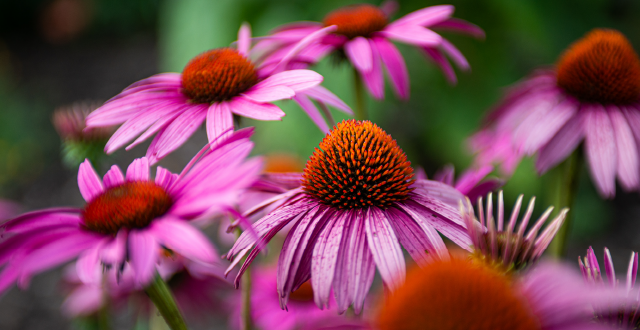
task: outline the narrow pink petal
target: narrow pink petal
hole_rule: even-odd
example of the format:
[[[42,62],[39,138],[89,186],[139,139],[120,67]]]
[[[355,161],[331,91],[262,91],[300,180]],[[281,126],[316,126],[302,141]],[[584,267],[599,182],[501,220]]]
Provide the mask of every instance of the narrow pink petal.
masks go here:
[[[523,138],[522,147],[523,151],[529,155],[535,153],[552,139],[568,121],[573,120],[577,112],[578,104],[571,100],[566,100],[558,104],[536,121],[528,124],[531,127]]]
[[[311,100],[303,94],[298,94],[294,99],[318,127],[325,135],[329,132],[329,128],[324,118],[321,114],[317,107],[315,106]]]
[[[243,23],[238,33],[238,52],[246,57],[250,56],[249,55],[249,51],[251,42],[251,29],[248,23]]]
[[[302,39],[292,47],[286,55],[284,55],[273,72],[279,72],[284,70],[292,59],[294,59],[298,53],[299,53],[310,45],[318,42],[330,33],[335,31],[337,28],[337,26],[328,26],[311,33]]]
[[[571,154],[580,143],[584,136],[584,114],[580,110],[574,117],[567,121],[567,122],[549,142],[539,151],[536,166],[538,173],[542,174],[562,161]]]
[[[233,122],[233,116],[229,108],[229,102],[221,102],[219,103],[213,103],[208,110],[206,120],[206,128],[208,140],[212,147],[214,146],[213,142],[219,143],[223,141],[225,137],[230,136],[233,132],[234,125]]]
[[[178,180],[178,175],[173,173],[166,169],[160,166],[158,166],[156,171],[155,182],[156,184],[160,186],[166,190],[170,190],[169,189],[176,180]]]
[[[428,29],[422,27],[409,25],[409,26],[392,27],[388,26],[385,30],[378,32],[381,35],[397,41],[420,46],[434,47],[440,44],[442,37],[436,33]]]
[[[372,68],[372,62],[373,60],[371,47],[368,40],[363,37],[356,37],[344,45],[344,49],[346,54],[350,61],[353,65],[359,72],[364,73],[369,72]]]
[[[100,254],[101,261],[106,264],[115,267],[120,267],[123,262],[125,261],[127,245],[128,231],[124,229],[120,229],[114,238],[101,249]]]
[[[126,174],[126,181],[149,181],[150,170],[149,163],[148,159],[145,157],[135,159],[128,167]]]
[[[103,265],[100,263],[99,254],[100,250],[105,243],[109,239],[105,239],[99,243],[95,246],[82,253],[76,262],[76,272],[80,280],[84,283],[88,284],[90,283],[99,285],[101,278]]]
[[[447,40],[443,38],[441,42],[440,48],[443,52],[447,54],[448,57],[452,59],[452,60],[458,67],[460,69],[465,71],[470,69],[470,66],[467,60],[464,56],[452,43]]]
[[[257,90],[262,88],[280,86],[284,86],[289,88],[295,92],[302,91],[319,85],[323,80],[322,76],[314,71],[301,69],[299,70],[288,70],[271,75],[251,88],[251,90]]]
[[[334,94],[324,87],[320,85],[313,87],[305,90],[301,93],[309,97],[318,101],[332,106],[350,115],[354,115],[352,109],[343,101]]]
[[[87,316],[99,310],[103,304],[104,293],[102,287],[97,285],[82,285],[70,293],[62,304],[62,308],[65,314],[72,317]]]
[[[478,168],[470,168],[461,174],[455,185],[456,189],[466,195],[483,179],[490,173],[494,170],[493,166],[489,165],[485,165]]]
[[[182,106],[184,107],[179,107],[173,112],[160,118],[133,142],[125,148],[126,151],[130,150],[150,137],[160,131],[164,129],[180,115],[186,111],[195,107],[191,106]],[[200,105],[196,108],[200,108],[204,110],[207,110]]]
[[[150,160],[151,163],[156,163],[151,159],[161,159],[180,146],[197,130],[205,119],[207,112],[197,108],[191,108],[174,119],[158,136],[155,144],[155,148],[149,148],[147,156]]]
[[[453,13],[455,9],[453,5],[438,5],[424,8],[413,12],[404,16],[388,25],[406,25],[404,24],[412,25],[429,26],[443,21],[450,17]]]
[[[86,250],[97,245],[103,238],[96,235],[84,232],[76,231],[76,232],[59,239],[51,242],[41,247],[30,252],[24,259],[20,260],[21,265],[20,270],[23,274],[28,276],[62,264],[76,257],[81,253]]]
[[[348,212],[343,211],[335,214],[333,219],[328,222],[319,234],[315,245],[313,249],[311,264],[311,276],[315,302],[318,307],[323,308],[328,305],[332,285],[335,274],[336,264],[345,227],[348,220]]]
[[[258,120],[280,120],[285,114],[278,106],[268,103],[257,103],[241,97],[235,97],[228,104],[231,112],[244,117],[252,118]]]
[[[384,99],[384,86],[383,73],[380,56],[376,47],[373,44],[371,47],[373,58],[373,65],[372,69],[368,72],[363,74],[364,81],[365,85],[375,99]]]
[[[431,26],[431,28],[438,29],[443,29],[461,33],[467,34],[479,39],[485,39],[485,32],[479,27],[473,24],[461,19],[454,18],[450,18],[446,20],[435,24]]]
[[[605,110],[602,106],[594,106],[581,110],[585,112],[585,146],[586,156],[593,179],[596,186],[601,195],[606,198],[612,198],[615,194],[615,177],[617,165],[617,152],[614,133],[611,121]]]
[[[453,84],[457,84],[457,78],[453,68],[449,62],[445,57],[440,51],[439,49],[431,47],[421,47],[424,52],[442,71],[449,83]]]
[[[86,120],[87,127],[96,127],[117,125],[126,121],[142,112],[150,111],[154,111],[163,106],[168,101],[184,102],[186,99],[183,95],[176,91],[172,92],[152,93],[140,93],[134,94],[112,101],[108,102],[91,113]]]
[[[374,43],[386,67],[388,73],[392,81],[392,85],[398,96],[402,99],[407,99],[409,96],[409,77],[405,62],[402,56],[395,46],[384,38],[373,38]]]
[[[79,189],[82,195],[86,202],[89,202],[104,191],[104,187],[102,181],[92,166],[88,159],[80,165],[78,175],[78,183]]]
[[[395,233],[389,221],[381,210],[376,207],[369,208],[365,217],[365,227],[368,243],[372,254],[383,281],[387,285],[391,291],[395,291],[404,281],[406,274],[406,268],[404,259],[401,248]]]
[[[117,186],[123,184],[125,181],[124,175],[120,169],[117,165],[113,165],[109,171],[104,175],[103,180],[103,181],[105,188],[109,188]]]
[[[618,177],[623,187],[627,190],[631,190],[637,188],[640,180],[639,176],[640,168],[638,150],[632,131],[625,117],[617,107],[612,106],[607,109],[615,135],[615,139],[617,151],[617,171]]]
[[[287,99],[290,99],[296,95],[296,92],[292,89],[286,86],[282,85],[269,86],[265,87],[260,87],[258,85],[254,86],[246,92],[241,94],[243,96],[248,99],[257,103],[263,103],[270,102]]]
[[[130,259],[129,261],[135,273],[135,278],[136,282],[144,286],[145,286],[152,280],[156,273],[156,262],[158,258],[160,247],[153,234],[148,230],[133,230],[129,232],[128,245]]]
[[[421,266],[425,266],[433,259],[432,254],[442,259],[448,258],[447,249],[442,239],[434,228],[428,225],[420,224],[412,219],[412,215],[413,211],[407,208],[410,213],[404,213],[394,208],[388,208],[385,212],[397,235],[399,241],[412,258]]]
[[[149,231],[152,232],[159,243],[168,248],[189,259],[210,264],[218,261],[218,253],[205,235],[200,231],[185,221],[176,218],[167,217],[154,221]]]

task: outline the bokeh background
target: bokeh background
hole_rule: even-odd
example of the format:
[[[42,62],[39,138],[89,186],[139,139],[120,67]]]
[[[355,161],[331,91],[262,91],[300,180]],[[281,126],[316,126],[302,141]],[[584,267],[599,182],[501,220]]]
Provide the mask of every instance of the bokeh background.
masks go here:
[[[105,101],[131,83],[159,72],[180,72],[190,58],[211,48],[227,46],[233,41],[241,22],[250,22],[254,36],[264,35],[277,25],[300,20],[321,21],[326,13],[352,1],[256,0],[4,0],[0,2],[0,197],[19,203],[23,211],[58,205],[83,205],[76,183],[76,169],[63,165],[61,153],[61,142],[50,121],[54,108],[78,101]],[[537,67],[552,65],[564,48],[594,27],[608,27],[620,30],[640,50],[640,2],[630,0],[459,0],[449,2],[457,7],[455,16],[477,24],[487,32],[485,41],[443,32],[468,57],[472,72],[458,72],[459,83],[454,86],[447,83],[440,71],[415,48],[399,45],[409,67],[411,82],[411,99],[406,102],[399,101],[388,87],[383,103],[368,99],[371,118],[397,140],[414,165],[423,166],[429,175],[450,162],[460,172],[472,162],[464,141],[481,125],[483,115],[499,99],[504,88],[524,77]],[[572,262],[592,244],[601,257],[603,245],[610,247],[618,272],[624,271],[630,250],[640,251],[640,195],[618,191],[615,200],[602,201],[593,189],[587,171],[583,168],[567,259]],[[0,329],[57,329],[82,328],[82,324],[68,320],[59,311],[63,298],[58,282],[60,270],[36,277],[27,291],[13,289],[0,298]],[[290,101],[280,103],[287,115],[282,122],[243,121],[243,125],[256,127],[256,154],[289,154],[303,164],[324,136],[297,106]],[[537,216],[550,204],[544,198],[548,180],[535,174],[532,160],[525,160],[504,188],[508,206],[513,204],[517,195],[538,196]],[[323,84],[352,106],[352,70],[345,65],[337,66],[327,59],[315,68],[326,78]],[[205,144],[206,136],[202,128],[187,144],[160,163],[176,172]],[[124,167],[134,158],[145,155],[147,143],[128,152],[121,150],[108,157],[105,164],[117,163]],[[430,1],[401,0],[395,18],[424,7],[442,3]],[[119,322],[124,329],[133,326],[126,314]],[[104,174],[106,164],[97,170]],[[337,119],[345,117],[333,112]]]

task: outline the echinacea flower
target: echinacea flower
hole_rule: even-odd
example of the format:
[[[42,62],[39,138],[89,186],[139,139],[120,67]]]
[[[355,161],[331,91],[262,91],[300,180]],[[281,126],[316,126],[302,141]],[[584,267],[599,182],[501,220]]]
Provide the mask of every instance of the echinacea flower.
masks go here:
[[[493,200],[491,192],[487,197],[485,214],[481,197],[478,201],[477,210],[480,220],[476,218],[471,203],[468,199],[466,207],[461,207],[461,211],[468,230],[473,243],[473,257],[505,270],[519,270],[530,265],[539,259],[551,242],[557,232],[564,222],[568,209],[564,209],[551,221],[540,235],[537,235],[553,210],[553,207],[549,207],[527,232],[527,228],[535,206],[535,197],[531,199],[526,211],[516,231],[516,225],[523,201],[523,194],[518,197],[507,223],[505,221],[503,193],[499,191],[498,198],[497,218],[493,214]]]
[[[494,112],[489,115],[487,127],[471,139],[471,144],[477,153],[479,161],[505,163],[503,170],[510,175],[522,156],[537,154],[536,169],[541,175],[564,160],[584,141],[584,153],[595,185],[602,196],[609,198],[615,196],[616,176],[624,190],[637,190],[640,186],[640,61],[630,42],[618,31],[607,29],[595,29],[569,47],[559,59],[555,69],[538,71],[514,87]]]
[[[604,251],[604,263],[607,280],[606,286],[612,289],[624,284],[624,289],[628,294],[631,299],[630,303],[619,310],[607,313],[606,311],[597,311],[598,320],[603,323],[617,326],[620,328],[630,328],[637,329],[640,325],[640,297],[637,292],[633,292],[637,276],[638,266],[638,252],[632,252],[629,262],[625,283],[618,283],[616,277],[612,258],[609,250],[605,246]],[[592,247],[589,247],[584,262],[579,258],[579,265],[586,283],[597,286],[605,286],[601,273],[597,258]]]
[[[443,5],[424,8],[406,15],[390,23],[389,17],[392,13],[393,4],[387,3],[381,7],[365,4],[345,6],[327,14],[322,23],[310,22],[298,22],[279,27],[265,40],[258,43],[256,47],[266,52],[266,62],[277,62],[294,47],[296,43],[324,27],[336,26],[334,33],[307,41],[308,45],[289,63],[295,68],[304,67],[317,62],[325,56],[336,51],[341,52],[347,58],[363,79],[368,90],[375,98],[382,99],[384,95],[383,66],[388,73],[395,91],[401,99],[406,99],[409,95],[409,80],[406,65],[402,56],[391,40],[417,46],[442,69],[447,79],[452,83],[456,83],[456,76],[447,58],[448,56],[460,69],[469,70],[469,64],[460,51],[452,44],[430,29],[451,30],[480,38],[484,38],[484,32],[478,27],[463,20],[451,18],[455,7],[448,5]]]
[[[280,120],[285,114],[273,101],[293,98],[299,92],[315,87],[314,97],[333,105],[348,107],[327,90],[318,86],[323,79],[318,73],[308,70],[264,70],[263,66],[252,62],[249,57],[251,39],[249,26],[243,25],[238,34],[237,49],[227,48],[214,49],[198,55],[187,64],[182,73],[162,73],[134,83],[91,114],[87,119],[87,127],[101,127],[122,124],[105,146],[105,153],[111,153],[138,137],[127,149],[131,148],[155,134],[156,135],[147,152],[147,157],[152,165],[180,146],[206,121],[206,131],[210,143],[222,135],[227,136],[234,125],[233,115],[262,120]]]
[[[145,158],[135,159],[124,174],[114,164],[101,180],[88,161],[80,165],[78,176],[79,189],[87,204],[83,208],[64,207],[47,209],[26,213],[1,225],[3,238],[0,244],[0,265],[4,265],[0,278],[0,292],[15,282],[24,287],[33,275],[78,257],[77,268],[80,278],[90,279],[96,275],[95,269],[102,264],[119,269],[127,262],[134,272],[136,282],[145,287],[151,281],[156,273],[156,264],[165,248],[197,263],[212,264],[218,262],[217,252],[206,236],[189,222],[194,219],[213,216],[233,206],[241,192],[257,178],[261,165],[260,159],[245,160],[253,145],[248,138],[250,130],[242,130],[232,135],[229,139],[210,150],[208,146],[200,159],[195,158],[178,176],[161,167],[157,168],[155,180],[150,177],[149,161]]]
[[[308,280],[290,295],[287,310],[282,310],[277,289],[277,272],[275,267],[257,267],[252,270],[251,312],[252,316],[252,321],[258,329],[267,330],[296,330],[329,329],[359,329],[359,322],[344,315],[339,315],[333,300],[329,307],[323,310],[319,309],[314,302],[313,288]],[[239,296],[236,296],[235,304],[231,305],[232,311],[229,324],[238,330],[240,327],[240,306],[242,302]]]
[[[564,266],[550,263],[540,265],[520,278],[505,274],[485,265],[473,263],[467,260],[453,259],[448,261],[437,261],[422,269],[416,269],[409,274],[404,285],[389,295],[378,314],[376,330],[453,330],[457,329],[476,330],[506,330],[510,329],[529,330],[537,330],[612,329],[594,322],[594,309],[601,306],[603,301],[611,303],[610,307],[615,308],[624,304],[625,300],[620,292],[599,289],[585,284],[574,271]]]
[[[282,308],[286,306],[292,292],[311,278],[315,303],[322,308],[328,304],[330,295],[333,289],[339,312],[344,312],[352,303],[356,312],[360,312],[377,267],[385,285],[392,291],[401,284],[405,275],[405,264],[401,244],[419,264],[424,265],[432,259],[448,258],[449,254],[438,231],[466,250],[472,245],[464,223],[457,209],[438,198],[442,193],[462,196],[457,190],[443,183],[424,180],[413,181],[413,170],[404,153],[390,135],[371,122],[350,120],[340,123],[326,136],[310,158],[302,175],[301,186],[286,192],[265,202],[262,206],[285,199],[282,205],[254,224],[255,231],[261,238],[258,242],[251,233],[243,233],[229,252],[228,259],[237,256],[232,266],[236,264],[250,251],[236,279],[236,285],[244,272],[266,243],[288,224],[294,224],[284,242],[278,264],[278,291]],[[244,215],[261,209],[260,205]]]

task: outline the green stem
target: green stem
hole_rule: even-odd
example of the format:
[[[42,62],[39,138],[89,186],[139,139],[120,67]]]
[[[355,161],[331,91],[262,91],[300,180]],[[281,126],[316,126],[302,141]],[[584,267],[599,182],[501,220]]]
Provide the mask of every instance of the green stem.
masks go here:
[[[354,86],[355,102],[356,106],[354,115],[356,120],[368,120],[368,117],[366,108],[363,82],[361,77],[358,71],[354,67]]]
[[[176,304],[172,294],[169,288],[162,278],[158,275],[156,275],[153,281],[145,290],[145,291],[160,313],[171,330],[188,330],[183,317]]]
[[[550,185],[553,189],[552,196],[553,204],[558,211],[566,207],[570,209],[573,206],[577,192],[581,159],[580,151],[576,150],[562,163],[554,170],[553,176],[554,182]],[[566,245],[571,227],[572,223],[572,212],[568,212],[564,222],[556,234],[548,249],[548,253],[556,258],[560,258],[565,255]]]
[[[251,314],[251,291],[252,287],[251,270],[250,266],[246,270],[241,280],[242,300],[242,311],[241,309],[242,317],[242,330],[251,330],[253,325]]]

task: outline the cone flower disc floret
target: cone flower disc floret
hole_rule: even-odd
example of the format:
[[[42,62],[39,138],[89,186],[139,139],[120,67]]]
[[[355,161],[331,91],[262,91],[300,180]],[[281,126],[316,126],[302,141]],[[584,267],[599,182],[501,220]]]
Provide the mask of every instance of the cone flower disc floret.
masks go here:
[[[302,284],[311,279],[315,303],[321,308],[327,306],[333,290],[339,312],[344,312],[351,304],[359,314],[377,268],[385,285],[393,291],[404,281],[405,265],[401,244],[420,265],[425,265],[433,259],[449,259],[449,254],[438,231],[465,249],[470,249],[471,243],[464,223],[456,207],[440,199],[439,196],[457,196],[456,206],[464,196],[454,188],[443,183],[426,180],[412,181],[413,171],[404,153],[387,133],[371,122],[350,120],[337,124],[311,156],[297,187],[270,199],[246,212],[244,216],[250,216],[273,203],[280,203],[279,207],[255,223],[254,228],[260,238],[257,242],[252,233],[243,233],[229,252],[227,257],[235,259],[230,269],[248,255],[236,279],[236,283],[267,242],[286,226],[293,225],[284,242],[278,263],[278,291],[281,307],[285,308],[290,297]]]
[[[510,176],[523,156],[537,155],[536,170],[542,174],[562,162],[583,143],[586,159],[593,181],[601,196],[611,199],[616,193],[616,177],[624,190],[637,190],[640,185],[640,59],[630,43],[622,33],[609,29],[594,29],[569,47],[559,59],[554,70],[540,70],[513,87],[498,107],[488,117],[486,127],[470,139],[471,148],[478,153],[476,161],[482,164],[495,162],[501,164],[504,172]]]
[[[24,287],[33,275],[71,260],[77,257],[77,274],[83,282],[95,284],[103,266],[122,270],[126,266],[131,267],[135,283],[143,287],[149,284],[156,273],[156,263],[167,250],[191,261],[220,267],[218,253],[204,234],[191,224],[190,220],[214,216],[230,209],[237,201],[239,195],[256,180],[261,168],[260,159],[245,160],[253,145],[249,140],[251,130],[243,130],[236,133],[212,149],[208,145],[178,176],[161,167],[157,168],[155,179],[150,178],[149,159],[140,158],[133,161],[124,175],[115,164],[101,179],[87,160],[79,167],[78,184],[86,205],[82,208],[53,208],[26,213],[2,224],[3,239],[0,243],[0,265],[4,266],[0,278],[0,291],[4,291],[15,282]]]

